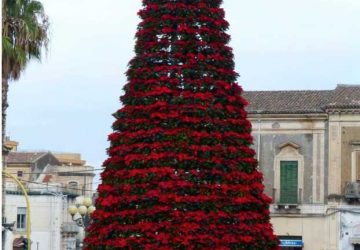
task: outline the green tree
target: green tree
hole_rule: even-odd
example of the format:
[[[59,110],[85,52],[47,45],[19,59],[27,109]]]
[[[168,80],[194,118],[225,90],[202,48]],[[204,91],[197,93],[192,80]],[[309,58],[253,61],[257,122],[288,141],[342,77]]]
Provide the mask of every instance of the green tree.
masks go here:
[[[9,85],[9,81],[11,81],[19,79],[21,73],[25,68],[28,62],[32,59],[41,59],[41,48],[47,48],[48,40],[48,26],[49,28],[48,18],[45,13],[41,2],[33,0],[3,0],[2,3],[2,144],[4,146],[6,130],[6,112],[8,105],[8,100],[7,100]],[[3,177],[2,209],[3,219],[3,223],[6,223],[5,210],[5,182]],[[5,162],[4,157],[7,148],[3,147],[3,167]],[[4,230],[2,236],[3,248],[4,250],[5,234]]]
[[[49,25],[48,18],[45,13],[41,2],[33,0],[3,0],[2,11],[3,18],[2,21],[2,141],[4,144],[6,117],[6,110],[8,106],[7,95],[8,95],[9,81],[19,79],[21,73],[25,68],[28,62],[32,59],[40,59],[42,48],[47,47],[48,39],[48,29]]]

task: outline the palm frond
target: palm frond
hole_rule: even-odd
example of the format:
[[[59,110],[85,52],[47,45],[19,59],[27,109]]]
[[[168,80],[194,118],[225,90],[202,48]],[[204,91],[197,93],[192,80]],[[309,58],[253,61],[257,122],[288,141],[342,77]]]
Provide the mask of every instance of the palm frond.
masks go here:
[[[49,23],[42,4],[38,1],[34,0],[3,0],[3,18],[2,22],[3,50],[2,52],[3,64],[2,70],[3,76],[9,79],[17,79],[29,60],[41,58],[41,51],[43,48],[47,49],[48,39],[48,29]]]

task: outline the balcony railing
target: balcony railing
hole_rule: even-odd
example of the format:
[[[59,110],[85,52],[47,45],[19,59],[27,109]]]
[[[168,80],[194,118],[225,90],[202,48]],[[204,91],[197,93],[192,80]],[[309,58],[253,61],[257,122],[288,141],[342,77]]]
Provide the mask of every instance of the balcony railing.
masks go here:
[[[77,234],[79,231],[79,227],[73,222],[64,222],[61,227],[61,231],[62,233],[73,234]]]
[[[85,189],[84,190],[84,185],[76,185],[78,186],[61,184],[55,183],[57,184],[41,183],[29,183],[26,187],[28,193],[40,193],[40,194],[49,192],[54,193],[61,193],[70,195],[79,196],[85,194],[83,193],[89,191]],[[6,183],[6,191],[9,193],[22,193],[22,191],[16,184],[10,183]]]
[[[279,189],[278,191],[275,187],[274,189],[273,187],[272,198],[274,204],[292,205],[298,205],[303,203],[302,196],[303,198],[303,189],[301,188],[298,189],[297,200],[294,204],[294,202],[282,202],[281,199]]]

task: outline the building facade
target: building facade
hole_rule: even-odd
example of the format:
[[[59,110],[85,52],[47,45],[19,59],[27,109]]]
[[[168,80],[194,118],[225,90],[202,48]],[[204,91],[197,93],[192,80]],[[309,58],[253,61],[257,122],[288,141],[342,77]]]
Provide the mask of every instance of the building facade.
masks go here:
[[[251,103],[247,109],[253,127],[254,147],[257,153],[260,168],[264,174],[264,183],[266,192],[273,200],[271,207],[271,216],[275,231],[279,237],[283,249],[334,250],[358,249],[357,236],[348,230],[347,235],[344,230],[345,224],[352,229],[355,225],[360,228],[360,216],[357,215],[360,205],[350,205],[346,195],[346,186],[354,187],[360,178],[360,85],[338,85],[335,90],[313,91],[255,91],[245,92],[244,96]],[[357,197],[352,200],[357,201]]]
[[[14,176],[24,185],[27,190],[30,203],[31,233],[32,249],[45,250],[68,250],[77,249],[76,246],[81,239],[82,229],[77,226],[68,213],[68,207],[74,203],[76,197],[81,196],[92,197],[94,192],[92,190],[94,174],[94,168],[86,165],[80,154],[54,154],[50,152],[27,152],[17,151],[17,143],[16,146],[8,155],[6,161],[6,171]],[[6,243],[8,250],[12,249],[21,237],[26,237],[27,206],[22,192],[15,181],[10,178],[5,178],[6,190],[6,217],[8,223],[14,223],[13,232],[7,232]]]
[[[48,194],[33,194],[30,192],[29,198],[31,206],[30,214],[31,218],[31,233],[32,249],[47,250],[49,249],[60,250],[61,238],[60,232],[63,221],[63,213],[62,208],[66,203],[60,195],[56,196]],[[27,217],[27,208],[24,196],[20,193],[12,193],[8,192],[6,196],[7,201],[6,206],[6,213],[8,222],[15,222],[13,232],[7,235],[8,249],[12,249],[12,246],[15,239],[25,236]]]
[[[74,153],[66,153],[58,154],[50,152],[26,152],[13,150],[9,152],[6,158],[6,170],[23,182],[24,186],[41,183],[51,185],[51,183],[55,183],[60,184],[61,189],[66,192],[76,195],[80,195],[87,196],[92,195],[94,172],[94,167],[86,165],[86,161],[81,159],[81,155]],[[7,179],[5,183],[9,186],[18,186],[12,179]]]

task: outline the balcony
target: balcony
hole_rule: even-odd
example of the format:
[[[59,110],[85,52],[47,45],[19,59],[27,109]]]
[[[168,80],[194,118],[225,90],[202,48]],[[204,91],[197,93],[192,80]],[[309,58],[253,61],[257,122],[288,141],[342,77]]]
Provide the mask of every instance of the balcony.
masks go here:
[[[280,195],[280,190],[278,190],[274,188],[273,191],[272,197],[275,211],[279,213],[299,213],[300,211],[299,207],[302,202],[303,190],[300,188],[298,189],[297,196],[292,199],[291,200],[292,196],[287,202],[287,199],[283,199]]]

